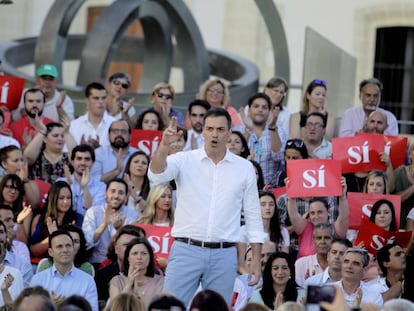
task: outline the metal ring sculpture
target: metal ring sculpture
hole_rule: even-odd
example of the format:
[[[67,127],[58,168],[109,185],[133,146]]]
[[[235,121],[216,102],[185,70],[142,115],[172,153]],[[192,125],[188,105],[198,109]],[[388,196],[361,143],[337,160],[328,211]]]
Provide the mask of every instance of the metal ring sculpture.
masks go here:
[[[39,38],[28,38],[6,42],[0,46],[0,57],[3,61],[4,70],[9,74],[23,77],[30,81],[34,81],[34,77],[23,74],[17,68],[24,65],[48,63],[55,64],[61,73],[63,60],[80,60],[76,86],[62,85],[61,88],[78,93],[87,84],[92,81],[104,82],[109,65],[112,60],[143,63],[144,67],[140,85],[141,92],[134,95],[140,100],[147,100],[152,87],[157,82],[169,80],[171,67],[180,67],[183,73],[184,91],[178,94],[175,101],[178,105],[186,106],[196,93],[200,84],[213,75],[230,81],[229,89],[233,102],[237,105],[244,104],[247,97],[258,90],[259,72],[257,66],[251,62],[233,54],[219,51],[206,49],[200,32],[190,12],[182,0],[117,0],[105,9],[88,35],[68,35],[69,28],[80,7],[84,4],[85,0],[56,0],[46,17]],[[277,10],[272,0],[254,0],[263,17],[272,43],[274,55],[275,74],[283,76],[289,81],[289,58],[285,33]],[[144,34],[144,38],[122,37],[125,30],[136,19],[140,20]]]

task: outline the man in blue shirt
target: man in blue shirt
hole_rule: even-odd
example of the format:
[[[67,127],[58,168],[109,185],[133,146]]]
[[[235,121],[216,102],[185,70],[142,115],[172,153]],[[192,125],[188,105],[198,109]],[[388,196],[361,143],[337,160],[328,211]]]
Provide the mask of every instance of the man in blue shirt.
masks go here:
[[[88,274],[75,267],[73,263],[75,254],[74,250],[73,241],[70,233],[64,230],[56,230],[49,236],[49,247],[48,252],[53,261],[53,266],[36,274],[32,279],[30,286],[41,286],[48,289],[55,304],[59,304],[67,297],[73,295],[79,295],[84,297],[91,305],[93,311],[99,311],[96,285],[93,278]]]

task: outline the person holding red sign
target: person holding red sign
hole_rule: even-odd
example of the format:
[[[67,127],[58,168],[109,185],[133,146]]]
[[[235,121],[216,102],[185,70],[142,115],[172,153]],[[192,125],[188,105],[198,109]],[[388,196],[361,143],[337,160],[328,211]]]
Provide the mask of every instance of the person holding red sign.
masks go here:
[[[410,164],[407,166],[402,166],[394,170],[395,178],[395,184],[394,193],[401,195],[402,205],[401,203],[400,224],[400,228],[405,230],[406,226],[406,222],[408,214],[414,205],[414,142],[408,147],[408,155]]]
[[[298,258],[309,255],[314,254],[315,250],[313,246],[312,237],[313,227],[318,224],[323,223],[329,223],[329,211],[330,207],[325,199],[316,197],[309,202],[309,210],[308,217],[304,218],[298,211],[296,200],[288,197],[288,213],[293,229],[299,235],[299,247]],[[346,195],[347,191],[346,183],[344,178],[341,179],[342,191],[342,195],[339,199],[338,217],[334,224],[336,236],[341,237],[345,237],[348,229],[349,219],[349,209]]]
[[[330,140],[334,137],[335,127],[335,117],[332,115],[328,115],[325,105],[327,88],[328,83],[325,80],[315,79],[309,83],[303,96],[302,101],[302,105],[301,110],[297,112],[292,114],[290,120],[290,134],[289,138],[297,138],[304,139],[304,128],[306,124],[306,118],[309,113],[315,112],[319,112],[323,114],[325,119],[326,129],[325,138]]]
[[[203,132],[205,140],[204,148],[197,149],[168,156],[170,145],[177,140],[181,133],[177,131],[177,121],[174,117],[168,128],[164,130],[162,140],[150,164],[148,175],[152,184],[160,184],[175,179],[177,186],[177,205],[172,233],[175,239],[171,249],[166,275],[164,291],[171,291],[187,305],[188,305],[201,281],[203,288],[210,288],[220,292],[230,305],[233,286],[237,271],[237,256],[236,243],[240,238],[240,221],[242,208],[244,210],[248,240],[251,245],[253,257],[250,285],[259,283],[261,272],[260,260],[261,246],[265,238],[260,212],[257,185],[254,169],[250,162],[228,151],[226,144],[231,132],[231,117],[224,108],[212,108],[205,114]],[[209,260],[200,260],[200,258],[209,258]]]

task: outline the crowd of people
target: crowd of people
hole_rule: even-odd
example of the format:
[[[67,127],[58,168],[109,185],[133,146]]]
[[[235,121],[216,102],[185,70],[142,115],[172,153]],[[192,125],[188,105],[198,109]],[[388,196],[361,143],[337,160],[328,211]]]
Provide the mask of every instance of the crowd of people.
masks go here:
[[[391,112],[380,108],[382,83],[374,78],[361,81],[359,91],[361,104],[347,110],[340,119],[328,112],[327,98],[328,82],[318,79],[312,80],[304,90],[301,110],[291,114],[284,102],[289,84],[281,77],[272,77],[263,88],[242,103],[231,103],[227,84],[219,79],[208,80],[202,85],[184,113],[173,105],[175,90],[171,84],[160,82],[153,87],[150,107],[139,112],[127,95],[131,82],[128,74],[120,72],[112,74],[105,85],[94,81],[85,87],[85,114],[75,117],[73,103],[68,95],[56,89],[59,75],[55,65],[43,64],[36,69],[36,87],[25,89],[19,106],[14,111],[0,110],[0,161],[2,172],[0,184],[0,305],[3,310],[259,310],[304,310],[308,287],[328,285],[335,289],[335,300],[320,303],[325,309],[338,311],[369,307],[373,310],[389,310],[398,305],[405,310],[414,310],[414,295],[409,287],[414,281],[412,239],[405,246],[391,239],[374,254],[363,242],[357,243],[358,230],[351,230],[348,192],[384,195],[395,194],[401,197],[401,207],[385,198],[377,200],[372,207],[368,220],[375,226],[389,232],[414,230],[414,143],[407,148],[406,166],[394,167],[386,153],[379,155],[385,169],[342,174],[340,196],[293,197],[284,190],[297,176],[289,176],[287,164],[297,160],[333,158],[332,138],[368,133],[398,136],[398,122]],[[146,230],[152,226],[170,229],[174,241],[167,257],[158,255],[151,236]],[[151,155],[130,142],[134,130],[157,131],[162,138]],[[8,129],[4,122],[8,115],[13,121]]]

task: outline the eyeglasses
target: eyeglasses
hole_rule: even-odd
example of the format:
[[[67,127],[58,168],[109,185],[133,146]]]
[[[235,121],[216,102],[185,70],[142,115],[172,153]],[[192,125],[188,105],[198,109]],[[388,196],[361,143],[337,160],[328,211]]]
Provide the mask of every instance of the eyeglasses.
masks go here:
[[[127,83],[123,83],[120,81],[116,79],[112,81],[113,84],[117,86],[121,85],[122,88],[127,89],[129,88],[129,84]]]
[[[223,90],[215,89],[208,89],[207,92],[215,94],[222,94],[220,95],[224,94],[224,91]]]
[[[5,184],[4,187],[5,188],[9,190],[12,190],[19,191],[19,188],[13,185],[7,184]]]
[[[110,132],[116,134],[128,134],[129,131],[126,129],[110,129]]]
[[[323,80],[318,79],[314,79],[313,82],[314,84],[319,85],[327,86],[328,84],[328,82]]]
[[[308,128],[313,128],[318,129],[323,128],[323,124],[319,123],[312,123],[308,122],[310,123],[306,123],[305,127]]]
[[[159,92],[158,94],[157,92],[157,97],[160,98],[166,98],[164,99],[168,100],[172,99],[172,95],[168,94],[166,94]]]
[[[304,144],[303,140],[299,139],[291,139],[287,141],[286,144],[287,147],[293,147],[291,146],[298,148],[302,148]]]

